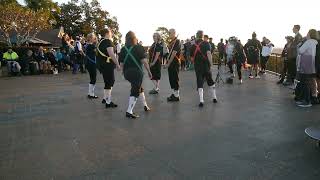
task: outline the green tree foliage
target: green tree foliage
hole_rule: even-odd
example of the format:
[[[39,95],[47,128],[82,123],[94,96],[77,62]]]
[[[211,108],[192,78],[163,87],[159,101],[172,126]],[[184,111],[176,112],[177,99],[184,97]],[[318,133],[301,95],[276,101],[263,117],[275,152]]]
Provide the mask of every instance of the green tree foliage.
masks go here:
[[[98,0],[92,0],[89,4],[86,0],[82,0],[80,3],[78,0],[71,0],[70,2],[60,5],[61,11],[60,15],[56,19],[58,20],[57,27],[63,26],[65,30],[68,34],[77,35],[81,34],[86,35],[89,33],[94,32],[98,34],[100,31],[106,27],[110,28],[113,32],[114,36],[114,41],[120,40],[122,35],[119,31],[119,25],[117,21],[116,17],[111,17],[110,13],[102,8]]]
[[[15,36],[16,42],[14,42],[18,45],[22,44],[32,37],[35,37],[37,33],[50,27],[49,22],[48,24],[49,18],[49,14],[46,12],[41,10],[37,11],[34,11],[28,8],[21,6],[18,4],[12,3],[14,4],[0,4],[0,33],[3,39],[5,39],[8,45],[12,45],[11,40],[12,36]]]
[[[14,4],[18,4],[17,0],[0,0],[0,4],[5,5]]]

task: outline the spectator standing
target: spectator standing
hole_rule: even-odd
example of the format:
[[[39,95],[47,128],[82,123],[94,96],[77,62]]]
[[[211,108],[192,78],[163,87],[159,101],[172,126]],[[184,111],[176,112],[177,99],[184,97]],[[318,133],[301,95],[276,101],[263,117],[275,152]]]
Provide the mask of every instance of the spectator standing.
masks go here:
[[[281,76],[281,79],[276,83],[278,84],[282,84],[287,76],[288,76],[288,60],[293,58],[294,54],[293,56],[292,48],[291,48],[294,38],[295,37],[289,36],[286,37],[287,42],[281,54],[281,56],[283,60],[283,68]]]
[[[292,43],[291,48],[293,52],[292,51],[293,55],[292,58],[288,59],[288,77],[284,85],[292,85],[296,76],[296,61],[298,54],[298,50],[299,46],[302,41],[302,36],[299,31],[300,31],[300,25],[294,25],[293,30],[292,28],[294,35],[295,33],[294,39]]]
[[[260,73],[263,74],[265,74],[266,69],[266,65],[269,59],[272,52],[274,46],[271,42],[270,40],[265,37],[263,37],[262,45],[261,60],[260,65],[261,63],[261,69]]]
[[[300,99],[295,103],[300,107],[310,107],[312,106],[311,102],[317,99],[317,90],[315,85],[316,69],[316,51],[318,43],[317,38],[317,31],[313,29],[312,29],[308,31],[307,39],[303,44],[298,50],[297,67],[298,79],[300,80],[301,86],[303,90],[301,99]]]

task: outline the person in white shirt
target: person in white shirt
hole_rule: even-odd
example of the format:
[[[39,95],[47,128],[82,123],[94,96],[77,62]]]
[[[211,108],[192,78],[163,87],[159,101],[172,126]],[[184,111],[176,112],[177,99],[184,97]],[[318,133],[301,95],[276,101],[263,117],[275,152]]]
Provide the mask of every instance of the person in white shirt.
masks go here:
[[[272,54],[272,51],[274,46],[271,42],[270,40],[265,37],[263,37],[262,45],[261,60],[260,65],[261,63],[261,69],[260,73],[263,74],[265,74],[266,69],[266,65],[269,59],[271,54]]]

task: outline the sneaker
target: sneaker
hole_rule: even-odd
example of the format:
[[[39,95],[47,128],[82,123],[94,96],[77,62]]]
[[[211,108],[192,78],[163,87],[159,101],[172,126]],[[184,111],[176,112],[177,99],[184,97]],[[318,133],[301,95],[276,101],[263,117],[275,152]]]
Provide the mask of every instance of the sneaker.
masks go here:
[[[243,82],[242,78],[241,80],[240,78],[240,84],[244,83]]]
[[[102,104],[106,104],[106,100],[104,98],[102,101]]]
[[[204,105],[202,102],[200,102],[199,106],[201,109]]]
[[[261,77],[258,75],[255,76],[256,79],[260,79]]]
[[[213,103],[218,103],[217,99],[213,99]]]
[[[250,76],[249,74],[249,78],[252,79],[255,77],[251,75]]]
[[[110,104],[108,104],[106,103],[105,107],[108,108],[114,108],[118,107],[118,105],[113,103],[112,101]]]
[[[149,94],[159,94],[159,90],[154,89],[150,91]]]
[[[149,106],[144,106],[144,111],[146,112],[151,111],[151,108],[147,107]]]
[[[180,97],[176,97],[172,94],[171,96],[167,98],[167,101],[172,102],[176,102],[180,100]]]
[[[304,102],[301,104],[296,105],[299,107],[305,108],[312,107],[312,104],[310,103]]]
[[[138,117],[140,116],[134,113],[130,114],[131,113],[126,112],[126,117],[132,119],[140,118]]]
[[[94,96],[88,95],[88,99],[98,99],[98,96]]]

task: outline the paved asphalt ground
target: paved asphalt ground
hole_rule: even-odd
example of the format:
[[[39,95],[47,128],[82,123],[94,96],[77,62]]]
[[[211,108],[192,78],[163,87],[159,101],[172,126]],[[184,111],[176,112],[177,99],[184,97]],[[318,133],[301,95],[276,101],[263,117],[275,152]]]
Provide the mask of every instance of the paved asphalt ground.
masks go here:
[[[309,126],[320,126],[320,106],[307,109],[297,108],[292,99],[292,93],[289,89],[276,85],[276,78],[268,75],[259,80],[244,80],[244,84],[220,85],[217,91],[219,103],[214,105],[207,97],[204,109],[199,109],[194,72],[181,72],[181,103],[167,103],[166,98],[170,93],[167,73],[164,69],[160,95],[154,96],[146,95],[153,112],[147,113],[143,112],[143,105],[138,102],[135,110],[142,117],[137,120],[126,119],[125,114],[129,92],[129,84],[118,74],[113,93],[114,101],[119,104],[119,108],[107,111],[101,103],[101,99],[95,101],[86,99],[88,75],[72,75],[68,72],[56,76],[48,75],[6,78],[0,78],[0,180],[194,180],[320,180],[320,150],[315,146],[315,142],[305,136],[304,129]],[[102,76],[98,74],[97,94],[102,97]],[[152,88],[152,82],[145,80],[144,86],[147,91]]]

